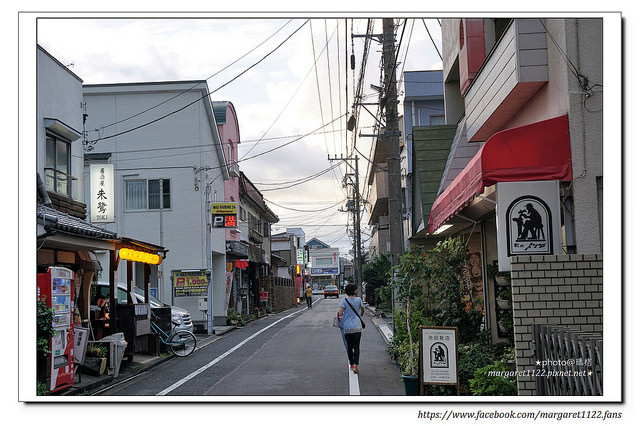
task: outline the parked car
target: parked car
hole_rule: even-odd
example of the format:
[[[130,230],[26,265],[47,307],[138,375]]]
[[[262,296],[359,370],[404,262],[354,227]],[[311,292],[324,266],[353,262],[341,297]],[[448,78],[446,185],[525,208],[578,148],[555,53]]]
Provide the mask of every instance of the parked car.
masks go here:
[[[193,332],[193,324],[190,312],[182,308],[165,304],[150,294],[150,299],[149,304],[151,308],[171,307],[171,321],[176,324],[177,329]],[[102,309],[98,305],[98,300],[109,297],[109,284],[105,282],[98,282],[96,286],[97,291],[91,297],[90,307],[93,311]],[[123,283],[118,283],[117,303],[127,304],[127,286]],[[145,303],[144,290],[138,287],[134,286],[134,291],[138,303]]]
[[[339,291],[336,285],[326,285],[324,289],[324,298],[331,297],[329,296],[334,296],[339,299]]]

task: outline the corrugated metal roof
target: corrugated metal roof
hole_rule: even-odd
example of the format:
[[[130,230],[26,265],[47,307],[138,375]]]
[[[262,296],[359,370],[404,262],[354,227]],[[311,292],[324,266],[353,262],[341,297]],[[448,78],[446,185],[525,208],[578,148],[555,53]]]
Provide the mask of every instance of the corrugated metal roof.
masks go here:
[[[424,224],[429,223],[429,217],[431,210],[431,206],[437,197],[440,185],[456,131],[457,125],[443,125],[439,126],[435,126],[413,127],[413,143],[416,160],[414,172],[418,174],[419,180],[419,189],[421,200],[424,219]]]
[[[405,98],[415,98],[429,96],[444,96],[443,77],[443,71],[439,70],[432,71],[407,71],[403,74]]]

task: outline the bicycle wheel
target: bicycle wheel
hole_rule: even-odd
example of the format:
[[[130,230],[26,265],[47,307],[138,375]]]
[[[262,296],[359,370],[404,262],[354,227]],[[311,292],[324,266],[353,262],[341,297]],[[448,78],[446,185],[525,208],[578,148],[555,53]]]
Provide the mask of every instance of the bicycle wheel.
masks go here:
[[[180,330],[175,333],[171,338],[169,342],[169,345],[173,353],[177,356],[184,357],[189,355],[195,350],[196,346],[196,339],[195,335],[188,331]]]

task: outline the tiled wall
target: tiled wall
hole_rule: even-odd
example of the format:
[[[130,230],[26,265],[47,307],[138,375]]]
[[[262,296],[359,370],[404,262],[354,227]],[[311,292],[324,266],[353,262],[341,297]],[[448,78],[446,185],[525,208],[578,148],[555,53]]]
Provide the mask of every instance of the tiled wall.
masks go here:
[[[513,316],[517,370],[536,370],[533,342],[533,324],[565,325],[578,331],[602,333],[603,283],[602,254],[575,254],[573,255],[546,255],[518,256],[512,257],[511,276]],[[536,395],[535,377],[520,376],[518,380],[519,395]]]

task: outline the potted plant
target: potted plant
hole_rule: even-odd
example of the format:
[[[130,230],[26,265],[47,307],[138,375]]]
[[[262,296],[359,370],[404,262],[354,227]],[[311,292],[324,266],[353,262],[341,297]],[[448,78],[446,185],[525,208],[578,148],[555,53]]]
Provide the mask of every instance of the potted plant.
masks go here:
[[[513,333],[513,318],[511,312],[504,314],[501,318],[498,323],[499,328],[501,332],[506,334],[510,337]]]
[[[493,264],[487,266],[487,276],[490,278],[494,278],[496,283],[501,287],[508,286],[510,281],[510,272],[500,272],[497,265]]]
[[[502,290],[501,290],[496,300],[500,309],[507,310],[511,309],[511,290],[507,288],[506,288]]]
[[[226,320],[228,325],[236,326],[238,325],[242,325],[243,323],[243,318],[241,314],[239,312],[232,308],[231,308],[227,310],[227,318]]]
[[[103,375],[106,368],[107,362],[107,350],[104,346],[94,342],[87,344],[87,347],[83,367],[83,371],[87,372],[94,375]]]

